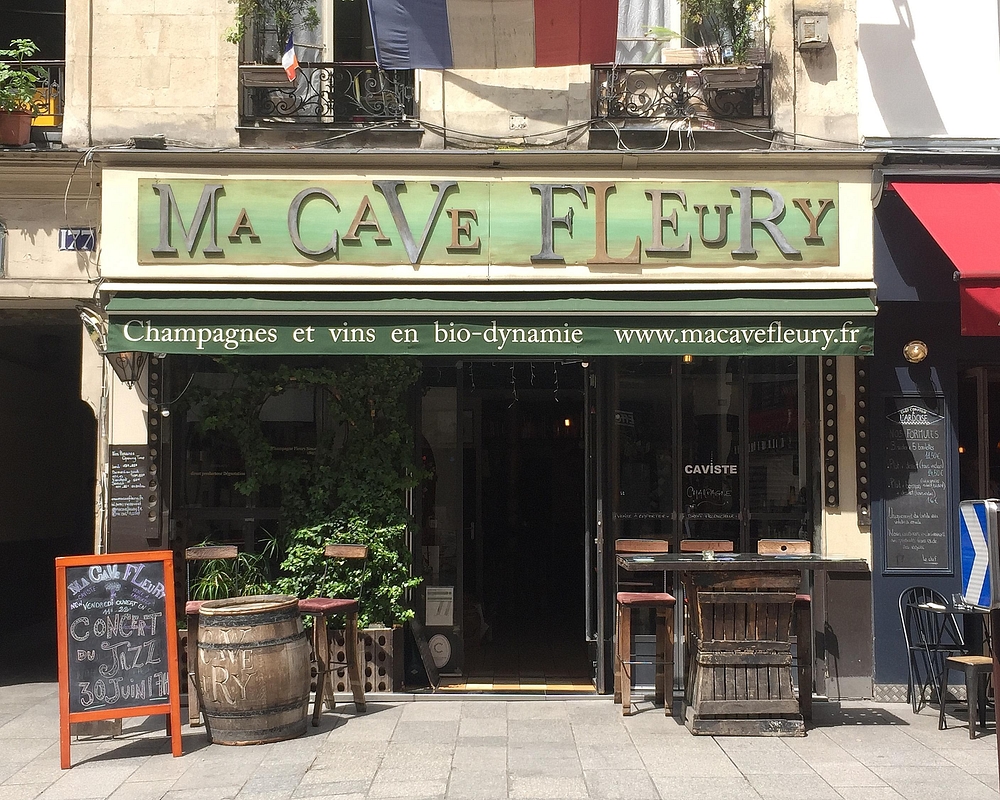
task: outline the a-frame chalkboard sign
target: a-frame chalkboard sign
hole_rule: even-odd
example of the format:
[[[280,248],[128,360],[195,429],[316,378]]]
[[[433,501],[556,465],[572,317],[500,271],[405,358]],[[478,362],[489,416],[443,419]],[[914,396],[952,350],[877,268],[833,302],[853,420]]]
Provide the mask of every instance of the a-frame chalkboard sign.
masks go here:
[[[178,664],[172,554],[168,550],[104,555],[63,557],[55,559],[57,599],[61,768],[70,768],[70,727],[71,723],[163,714],[175,758],[182,754]]]

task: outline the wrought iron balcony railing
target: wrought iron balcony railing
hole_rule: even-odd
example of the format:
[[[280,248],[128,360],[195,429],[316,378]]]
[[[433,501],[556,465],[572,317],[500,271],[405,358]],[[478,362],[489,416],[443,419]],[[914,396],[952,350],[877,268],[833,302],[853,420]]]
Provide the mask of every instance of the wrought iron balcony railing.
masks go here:
[[[36,126],[53,127],[60,126],[62,122],[64,103],[65,71],[65,61],[28,59],[22,65],[41,68],[45,76],[36,85],[36,90],[30,104],[34,118],[32,123]],[[16,66],[16,62],[5,61],[0,63],[5,63],[11,66]]]
[[[290,83],[279,65],[240,65],[242,124],[275,123],[357,124],[401,120],[413,114],[414,74],[412,70],[383,70],[374,63],[314,63],[301,64],[295,81]]]
[[[771,64],[761,64],[744,69],[741,81],[737,77],[717,74],[722,68],[694,65],[619,65],[594,67],[592,77],[594,118],[623,121],[638,120],[649,122],[689,118],[696,119],[728,119],[771,118]]]

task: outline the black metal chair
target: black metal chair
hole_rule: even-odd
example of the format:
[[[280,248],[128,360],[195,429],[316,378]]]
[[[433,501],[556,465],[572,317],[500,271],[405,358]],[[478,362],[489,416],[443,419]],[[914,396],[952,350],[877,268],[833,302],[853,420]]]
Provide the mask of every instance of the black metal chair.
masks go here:
[[[907,589],[900,594],[898,603],[900,618],[907,649],[908,671],[907,701],[911,703],[913,713],[918,713],[924,702],[929,690],[932,699],[941,704],[940,688],[948,657],[968,654],[961,626],[954,613],[944,613],[949,606],[943,595],[927,587],[914,586]]]

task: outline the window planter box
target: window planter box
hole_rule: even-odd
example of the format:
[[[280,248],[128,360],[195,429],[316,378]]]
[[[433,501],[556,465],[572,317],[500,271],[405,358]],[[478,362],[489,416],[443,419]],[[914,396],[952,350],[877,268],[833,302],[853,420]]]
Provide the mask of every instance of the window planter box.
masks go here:
[[[751,88],[757,85],[761,69],[759,65],[729,65],[727,66],[710,66],[702,67],[699,71],[703,87],[709,89],[724,89]]]
[[[287,88],[293,85],[283,68],[280,64],[266,65],[240,65],[239,70],[240,78],[243,86],[254,88]]]

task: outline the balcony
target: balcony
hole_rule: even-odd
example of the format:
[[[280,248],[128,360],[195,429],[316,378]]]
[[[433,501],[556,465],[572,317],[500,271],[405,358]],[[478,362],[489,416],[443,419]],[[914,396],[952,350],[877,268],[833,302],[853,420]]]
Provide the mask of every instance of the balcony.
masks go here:
[[[324,141],[342,131],[353,147],[359,144],[358,134],[379,132],[383,134],[381,145],[391,144],[386,137],[411,138],[418,128],[407,120],[413,117],[414,95],[414,72],[410,70],[383,70],[374,63],[313,62],[301,64],[295,82],[289,82],[280,65],[240,64],[240,133],[243,144],[279,144],[293,141],[310,142]]]
[[[65,61],[29,59],[24,61],[24,66],[40,67],[45,75],[36,85],[36,91],[30,105],[33,113],[31,140],[34,145],[44,147],[59,146],[61,139],[61,130],[63,119],[65,79]],[[13,66],[15,62],[3,62]]]
[[[739,68],[709,66],[679,54],[676,59],[685,63],[595,66],[592,73],[592,114],[595,122],[591,135],[591,147],[595,149],[615,149],[623,144],[641,147],[655,142],[664,143],[664,137],[686,135],[723,147],[766,147],[772,135],[770,128],[772,71],[769,63],[751,65],[734,74]],[[683,144],[678,137],[674,145]],[[671,51],[682,55],[686,51]]]

